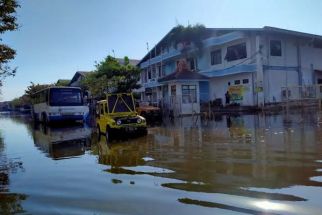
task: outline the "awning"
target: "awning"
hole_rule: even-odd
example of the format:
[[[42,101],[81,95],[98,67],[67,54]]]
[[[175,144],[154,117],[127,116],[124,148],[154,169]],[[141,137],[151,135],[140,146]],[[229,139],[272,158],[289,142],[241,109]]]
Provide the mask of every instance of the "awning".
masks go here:
[[[256,72],[256,65],[254,64],[241,64],[243,65],[233,66],[225,69],[219,70],[213,70],[201,72],[204,76],[205,75],[210,78],[215,77],[220,77],[224,76],[237,74],[244,73],[251,73]]]

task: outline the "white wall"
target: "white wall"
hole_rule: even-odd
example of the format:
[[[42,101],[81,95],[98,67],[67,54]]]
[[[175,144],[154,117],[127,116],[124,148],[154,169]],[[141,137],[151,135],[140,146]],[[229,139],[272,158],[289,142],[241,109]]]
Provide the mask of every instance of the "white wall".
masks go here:
[[[192,114],[193,112],[200,113],[200,97],[199,86],[199,82],[188,82],[184,83],[170,83],[169,85],[168,92],[171,98],[171,87],[172,85],[176,85],[176,100],[181,104],[177,104],[177,109],[179,109],[180,113],[178,114]],[[185,103],[187,104],[182,103],[182,85],[196,85],[197,102],[195,103]]]
[[[265,103],[278,102],[280,102],[282,97],[281,98],[282,92],[282,87],[284,87],[289,86],[289,87],[298,85],[298,75],[297,71],[289,71],[273,70],[269,70],[264,72],[264,89]]]
[[[263,37],[264,48],[263,55],[263,64],[269,66],[292,67],[300,67],[302,74],[302,85],[308,85],[315,84],[318,74],[314,74],[313,69],[322,70],[322,49],[313,48],[311,44],[311,38],[303,39],[298,39],[294,37],[290,36],[280,35],[274,34],[276,35],[267,35]],[[281,101],[282,87],[289,86],[289,87],[296,86],[300,85],[299,80],[300,79],[299,72],[295,71],[296,70],[291,71],[286,68],[283,71],[282,67],[280,70],[266,70],[264,73],[264,88],[265,102],[273,102],[274,100],[278,102]],[[270,46],[269,41],[273,39],[276,40],[281,40],[282,44],[282,56],[278,57],[274,56],[270,56]],[[297,55],[299,51],[300,56]]]
[[[210,100],[214,100],[217,98],[221,98],[224,105],[225,105],[225,93],[227,92],[228,88],[228,82],[232,83],[231,84],[230,86],[235,86],[234,81],[236,80],[240,80],[241,84],[247,88],[244,95],[243,96],[243,100],[239,103],[242,105],[255,105],[254,103],[253,84],[252,73],[245,73],[241,74],[226,76],[218,78],[213,78],[209,83],[210,92],[209,94]],[[247,84],[242,84],[242,79],[249,79],[249,83]]]

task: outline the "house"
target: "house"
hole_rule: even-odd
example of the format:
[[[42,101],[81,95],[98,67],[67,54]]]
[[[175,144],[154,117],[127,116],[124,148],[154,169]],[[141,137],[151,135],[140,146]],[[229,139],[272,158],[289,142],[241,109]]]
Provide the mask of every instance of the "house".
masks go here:
[[[225,93],[230,95],[230,102],[242,106],[256,106],[260,107],[267,104],[281,102],[288,98],[293,98],[304,95],[311,95],[315,88],[309,92],[303,92],[306,86],[313,86],[317,84],[322,84],[322,36],[271,27],[261,28],[207,28],[202,40],[202,47],[198,48],[193,44],[173,46],[166,46],[166,39],[173,29],[148,53],[141,60],[138,65],[141,69],[141,80],[143,87],[143,91],[141,95],[142,100],[154,103],[161,103],[170,108],[175,107],[179,114],[187,114],[200,111],[200,106],[205,102],[216,101],[225,105],[226,101]],[[199,76],[193,78],[168,81],[164,81],[165,77],[175,72],[181,59],[185,58],[191,71],[209,78],[200,80]],[[194,99],[185,99],[187,96]]]
[[[91,72],[88,71],[77,71],[74,75],[72,79],[70,81],[68,85],[74,87],[80,87],[81,83],[81,82],[86,76],[87,75]]]

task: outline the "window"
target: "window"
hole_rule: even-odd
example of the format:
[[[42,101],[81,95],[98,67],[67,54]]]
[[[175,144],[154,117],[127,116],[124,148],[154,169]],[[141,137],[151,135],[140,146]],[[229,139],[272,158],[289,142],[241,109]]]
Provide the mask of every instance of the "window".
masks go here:
[[[279,40],[271,40],[270,43],[270,55],[273,56],[282,56],[282,50],[281,41]]]
[[[108,113],[107,103],[104,104],[105,113]]]
[[[188,58],[187,61],[187,62],[189,66],[190,70],[196,70],[197,68],[197,63],[196,59],[192,58]]]
[[[176,94],[176,85],[172,85],[171,88],[171,96],[175,96]]]
[[[215,65],[223,63],[222,62],[222,58],[221,51],[220,49],[218,50],[212,51],[211,54],[211,65]]]
[[[240,80],[235,80],[234,83],[235,85],[239,85],[240,84]]]
[[[162,77],[162,72],[161,65],[158,65],[158,77]]]
[[[249,79],[243,79],[243,84],[248,84],[249,83]]]
[[[103,104],[100,104],[100,114],[103,115],[104,115],[103,106]]]
[[[147,71],[148,75],[148,79],[151,79],[151,70],[149,68]]]
[[[227,48],[227,51],[225,59],[228,61],[232,61],[245,58],[247,57],[246,44],[247,43],[242,43],[240,44],[231,46]]]
[[[197,102],[196,89],[196,85],[182,85],[182,103],[186,104],[189,103],[195,103]]]
[[[53,106],[74,106],[83,105],[83,101],[81,91],[80,89],[68,88],[54,88],[50,89],[50,105]],[[46,94],[44,94],[44,97],[46,97]]]

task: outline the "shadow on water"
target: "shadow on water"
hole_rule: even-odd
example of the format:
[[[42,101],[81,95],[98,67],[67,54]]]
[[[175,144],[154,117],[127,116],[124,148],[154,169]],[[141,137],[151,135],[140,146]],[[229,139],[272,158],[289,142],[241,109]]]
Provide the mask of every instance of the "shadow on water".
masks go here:
[[[21,213],[25,212],[25,211],[22,206],[22,201],[26,200],[27,196],[27,195],[16,193],[12,193],[9,188],[10,182],[10,174],[14,174],[18,171],[23,170],[23,163],[18,159],[12,159],[7,157],[6,152],[6,147],[2,136],[1,129],[0,132],[0,214],[8,214]]]

